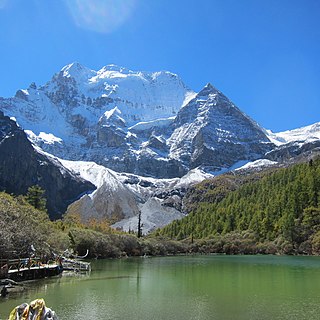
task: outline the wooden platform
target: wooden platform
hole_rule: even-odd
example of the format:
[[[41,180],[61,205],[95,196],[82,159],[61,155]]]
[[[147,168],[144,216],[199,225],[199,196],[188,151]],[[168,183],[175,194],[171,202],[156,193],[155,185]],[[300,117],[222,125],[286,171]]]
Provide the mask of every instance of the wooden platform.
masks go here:
[[[56,264],[57,265],[43,265],[38,267],[22,268],[20,270],[14,269],[13,270],[9,270],[8,274],[8,278],[18,282],[19,281],[31,280],[36,279],[44,278],[53,276],[58,275],[63,271],[62,267]]]
[[[21,281],[39,279],[53,276],[58,275],[64,270],[76,272],[91,272],[91,266],[90,262],[86,262],[76,259],[71,259],[61,258],[56,261],[58,262],[53,261],[47,264],[41,263],[40,259],[34,258],[24,258],[22,259],[13,259],[9,260],[4,259],[0,260],[0,279],[10,279],[18,282]]]
[[[37,279],[48,277],[60,274],[63,270],[63,266],[57,263],[43,264],[42,265],[39,259],[15,259],[11,260],[1,260],[0,263],[1,270],[0,277],[5,278],[11,279],[15,281],[21,281]]]

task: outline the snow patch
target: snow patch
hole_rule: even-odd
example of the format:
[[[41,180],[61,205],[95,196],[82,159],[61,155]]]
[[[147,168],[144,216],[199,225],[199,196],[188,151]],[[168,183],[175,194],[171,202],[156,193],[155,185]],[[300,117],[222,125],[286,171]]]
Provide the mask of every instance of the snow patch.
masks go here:
[[[168,118],[163,118],[146,122],[140,122],[130,127],[129,130],[142,131],[147,130],[154,127],[164,127],[169,125],[174,121],[175,117],[170,117]]]
[[[182,104],[182,107],[187,104],[193,99],[196,97],[197,93],[195,92],[187,92],[184,100]]]
[[[235,171],[243,170],[254,169],[268,167],[273,166],[278,164],[278,162],[273,161],[266,159],[261,159],[251,162],[249,162],[244,165],[240,167],[235,169]]]
[[[99,189],[104,183],[108,183],[112,184],[112,187],[115,191],[119,184],[114,182],[118,180],[116,177],[116,173],[109,169],[103,166],[99,165],[94,162],[78,161],[74,161],[59,159],[60,162],[68,169],[79,175],[84,179],[91,182],[93,184]]]
[[[121,113],[121,111],[119,110],[117,106],[115,107],[114,108],[110,110],[105,112],[104,115],[107,118],[105,119],[109,119],[115,114],[116,114],[120,115]]]
[[[199,167],[189,171],[187,174],[180,178],[180,181],[177,183],[176,187],[189,186],[193,184],[199,183],[206,179],[209,179],[214,177],[214,175],[205,172],[201,169]]]
[[[63,141],[61,138],[57,137],[51,133],[40,132],[39,135],[36,135],[33,131],[29,130],[25,130],[25,132],[30,140],[35,143],[40,142],[42,142],[50,145],[57,143],[61,144]]]
[[[221,170],[213,172],[210,173],[215,176],[220,175],[221,175],[228,172],[233,171],[245,165],[250,161],[247,160],[241,160],[235,163],[230,167],[226,168],[222,168]]]

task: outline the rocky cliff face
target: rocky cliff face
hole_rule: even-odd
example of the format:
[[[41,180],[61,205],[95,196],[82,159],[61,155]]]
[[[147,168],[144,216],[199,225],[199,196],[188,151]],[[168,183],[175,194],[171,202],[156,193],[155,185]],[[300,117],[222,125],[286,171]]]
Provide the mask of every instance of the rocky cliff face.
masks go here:
[[[80,195],[96,188],[92,184],[76,176],[61,165],[57,160],[35,150],[23,130],[16,125],[16,122],[5,116],[0,111],[0,190],[15,194],[25,194],[30,186],[37,184],[46,190],[47,206],[50,217],[55,218],[61,216],[65,211],[69,204],[79,198]]]

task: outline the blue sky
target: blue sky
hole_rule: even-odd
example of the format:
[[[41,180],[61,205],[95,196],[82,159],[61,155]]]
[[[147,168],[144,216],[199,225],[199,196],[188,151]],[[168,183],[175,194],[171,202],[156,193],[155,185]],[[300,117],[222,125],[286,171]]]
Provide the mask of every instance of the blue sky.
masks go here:
[[[320,1],[314,0],[109,0],[0,0],[0,63],[1,67],[0,96],[8,97],[14,95],[17,89],[28,87],[32,81],[42,85],[66,64],[77,61],[90,68],[97,69],[112,63],[134,70],[156,71],[167,70],[177,73],[190,88],[198,92],[208,81],[224,93],[241,109],[264,127],[277,131],[292,129],[320,121]]]

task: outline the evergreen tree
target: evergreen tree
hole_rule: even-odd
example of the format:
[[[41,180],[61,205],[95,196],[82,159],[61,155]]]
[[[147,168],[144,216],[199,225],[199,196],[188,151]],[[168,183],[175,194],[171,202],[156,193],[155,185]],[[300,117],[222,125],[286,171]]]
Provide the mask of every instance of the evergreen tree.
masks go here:
[[[35,185],[28,188],[28,191],[25,197],[26,201],[30,204],[35,208],[42,211],[46,211],[46,198],[44,197],[45,191],[39,185]]]
[[[138,230],[137,234],[138,238],[142,237],[142,230],[143,224],[141,222],[141,211],[139,211],[138,218],[138,228],[137,232]]]

